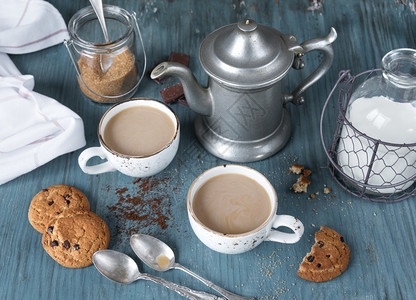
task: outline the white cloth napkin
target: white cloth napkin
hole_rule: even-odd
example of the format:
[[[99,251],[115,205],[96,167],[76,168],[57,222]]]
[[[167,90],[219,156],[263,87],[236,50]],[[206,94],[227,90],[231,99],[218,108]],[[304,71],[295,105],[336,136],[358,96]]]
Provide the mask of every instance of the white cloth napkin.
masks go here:
[[[65,23],[58,11],[49,3],[42,0],[14,0],[2,2],[0,12],[0,53],[0,70],[0,184],[5,183],[42,165],[63,154],[79,149],[85,145],[84,127],[82,119],[68,108],[51,98],[33,91],[34,85],[34,79],[32,75],[22,75],[13,63],[6,53],[19,54],[33,52],[63,42],[68,36]]]
[[[65,22],[56,8],[49,3],[43,0],[2,0],[0,6],[0,52],[12,54],[18,54],[34,52],[62,42],[64,39],[68,39],[68,35]]]

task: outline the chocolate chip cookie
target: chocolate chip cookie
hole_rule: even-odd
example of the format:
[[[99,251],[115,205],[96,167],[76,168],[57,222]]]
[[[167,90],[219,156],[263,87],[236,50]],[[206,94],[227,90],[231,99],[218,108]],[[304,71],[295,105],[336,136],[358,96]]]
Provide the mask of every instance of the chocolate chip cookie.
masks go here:
[[[60,214],[67,209],[75,209],[90,210],[90,205],[88,199],[82,192],[75,188],[67,185],[55,185],[44,189],[34,196],[30,205],[28,213],[28,218],[31,225],[39,232],[43,233],[46,226],[51,220],[54,217]]]
[[[343,237],[338,233],[332,229],[324,226],[321,226],[319,231],[315,235],[315,243],[312,247],[311,252],[306,255],[300,265],[298,272],[297,271],[298,276],[306,280],[316,282],[322,282],[330,280],[340,275],[347,269],[350,258],[350,250]]]
[[[105,222],[96,214],[90,211],[75,209],[66,209],[48,223],[42,238],[42,244],[46,252],[56,261],[64,267],[73,268],[82,268],[92,264],[92,256],[96,251],[108,248],[110,236],[109,230]]]

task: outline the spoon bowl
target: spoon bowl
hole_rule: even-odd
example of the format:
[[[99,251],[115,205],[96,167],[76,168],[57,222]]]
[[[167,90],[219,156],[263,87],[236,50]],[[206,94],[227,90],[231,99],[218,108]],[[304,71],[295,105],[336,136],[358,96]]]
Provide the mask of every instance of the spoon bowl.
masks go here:
[[[175,262],[175,256],[171,248],[162,241],[149,235],[141,234],[133,234],[130,239],[130,244],[133,250],[136,254],[146,265],[155,270],[163,272],[172,269],[179,269],[198,279],[206,285],[212,288],[228,299],[251,299],[249,298],[234,294],[224,289],[205,279],[181,265]]]
[[[215,300],[219,299],[217,296],[200,291],[196,291],[184,286],[173,283],[152,275],[140,272],[138,266],[134,260],[126,254],[112,250],[101,250],[93,253],[93,264],[102,275],[109,279],[118,283],[129,284],[137,280],[142,279],[151,281],[164,286],[189,299],[197,300],[201,299]]]
[[[175,268],[175,257],[174,253],[170,247],[162,241],[155,238],[149,235],[141,234],[134,234],[131,238],[130,242],[132,248],[138,257],[147,265],[151,268],[155,270],[164,272],[173,268]]]
[[[125,284],[129,284],[139,279],[141,274],[135,261],[130,257],[126,254],[111,250],[102,250],[94,253],[93,258],[93,262],[98,271],[103,275],[109,279],[119,283]]]

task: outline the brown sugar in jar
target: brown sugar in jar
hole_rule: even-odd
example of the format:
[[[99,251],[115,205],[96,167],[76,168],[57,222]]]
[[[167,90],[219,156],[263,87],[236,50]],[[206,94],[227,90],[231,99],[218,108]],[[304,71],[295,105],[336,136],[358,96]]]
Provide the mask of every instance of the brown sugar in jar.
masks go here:
[[[134,87],[137,82],[137,68],[134,57],[127,47],[124,50],[117,54],[103,54],[81,55],[78,63],[81,79],[78,75],[78,81],[81,91],[88,97],[97,102],[114,102],[122,99],[124,97],[112,97],[126,94]],[[111,56],[112,63],[106,72],[103,71],[101,66],[102,60],[108,59],[104,56],[106,55]]]
[[[78,84],[83,94],[94,101],[102,103],[113,103],[129,98],[135,93],[146,70],[146,54],[136,15],[114,5],[107,5],[103,7],[108,31],[108,39],[103,40],[104,37],[96,15],[91,6],[83,8],[74,14],[68,24],[68,32],[71,39],[64,42],[76,71]]]

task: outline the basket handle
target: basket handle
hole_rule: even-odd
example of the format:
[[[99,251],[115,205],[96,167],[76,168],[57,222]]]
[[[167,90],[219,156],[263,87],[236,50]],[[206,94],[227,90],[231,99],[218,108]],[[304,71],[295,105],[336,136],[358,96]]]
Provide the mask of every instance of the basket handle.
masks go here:
[[[344,70],[339,73],[339,77],[336,83],[330,92],[325,102],[321,113],[320,120],[320,136],[322,145],[327,156],[330,159],[331,163],[334,163],[328,152],[324,139],[323,130],[323,122],[326,109],[333,94],[341,82],[351,77],[351,75],[350,70]]]

